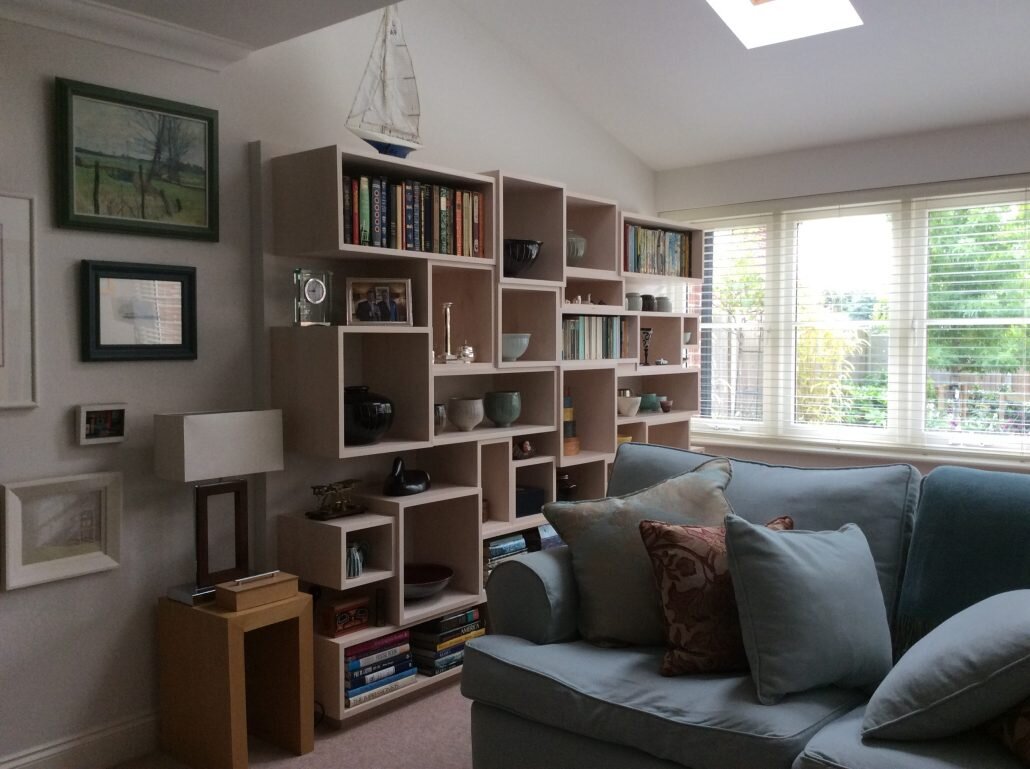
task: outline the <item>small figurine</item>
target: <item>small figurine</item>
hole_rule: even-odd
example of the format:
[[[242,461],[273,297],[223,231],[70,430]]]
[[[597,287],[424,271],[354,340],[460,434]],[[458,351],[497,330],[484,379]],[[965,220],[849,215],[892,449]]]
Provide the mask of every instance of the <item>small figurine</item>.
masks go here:
[[[319,498],[317,510],[305,513],[307,517],[322,521],[366,512],[367,508],[350,500],[350,492],[360,481],[356,479],[347,479],[331,483],[311,486],[312,492]]]
[[[515,443],[513,447],[513,459],[518,460],[531,458],[536,456],[536,450],[529,440],[524,440]]]
[[[426,471],[418,470],[405,470],[403,458],[397,456],[393,462],[392,470],[384,481],[383,494],[389,496],[406,496],[420,493],[430,488],[431,483],[429,475]]]
[[[669,361],[664,358],[660,357],[655,360],[654,365],[659,366],[668,365]]]

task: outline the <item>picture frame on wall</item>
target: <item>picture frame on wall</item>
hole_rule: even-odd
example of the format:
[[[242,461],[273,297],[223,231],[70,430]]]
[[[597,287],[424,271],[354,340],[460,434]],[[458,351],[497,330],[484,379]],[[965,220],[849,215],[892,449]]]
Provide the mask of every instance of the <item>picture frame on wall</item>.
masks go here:
[[[175,360],[191,360],[197,357],[196,271],[194,267],[83,260],[80,267],[81,357],[82,361]]]
[[[346,283],[348,325],[412,325],[411,279],[379,278],[347,278]]]
[[[78,442],[80,446],[115,443],[124,441],[126,437],[126,410],[127,406],[124,402],[113,404],[99,404],[81,405],[76,408]]]
[[[117,471],[3,484],[3,501],[4,563],[2,588],[8,590],[114,569],[119,566],[122,501],[122,474]]]
[[[211,109],[56,77],[57,149],[56,222],[60,227],[218,241],[218,112]]]
[[[32,197],[13,193],[0,193],[0,410],[37,407],[36,348],[34,233],[35,202]]]

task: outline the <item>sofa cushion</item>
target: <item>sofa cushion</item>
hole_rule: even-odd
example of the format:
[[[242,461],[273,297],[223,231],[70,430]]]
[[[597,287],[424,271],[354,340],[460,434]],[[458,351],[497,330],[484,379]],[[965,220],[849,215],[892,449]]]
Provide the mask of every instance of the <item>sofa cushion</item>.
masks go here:
[[[729,460],[719,458],[643,490],[622,496],[589,501],[551,503],[544,506],[543,513],[570,549],[579,598],[578,626],[582,637],[594,643],[657,645],[663,643],[664,634],[659,600],[647,554],[639,535],[639,522],[646,518],[657,518],[668,522],[718,525],[730,510],[723,492],[731,480]]]
[[[1030,588],[1030,560],[1027,556],[1027,544],[1030,540],[1030,475],[945,466],[936,468],[927,475],[922,490],[897,617],[895,648],[898,657],[917,641],[946,619],[989,596],[1012,590]],[[734,486],[738,480],[736,468]]]
[[[950,738],[917,742],[901,742],[861,737],[861,729],[864,707],[859,707],[839,719],[829,724],[813,737],[793,765],[793,769],[1021,769],[1020,763],[996,740],[981,732],[969,732]]]
[[[864,735],[897,740],[918,740],[948,736],[973,727],[1002,714],[1030,696],[1030,590],[1016,590],[990,597],[949,618],[913,646],[901,659],[872,696],[865,714],[863,729]]]
[[[507,636],[492,635],[477,639],[466,646],[461,688],[465,696],[539,723],[560,726],[577,734],[638,749],[651,755],[697,769],[786,769],[816,731],[863,700],[860,694],[851,690],[827,688],[785,698],[775,709],[763,706],[756,699],[753,685],[747,675],[664,677],[658,674],[662,648],[635,647],[605,650],[582,641],[542,646]]]
[[[732,578],[740,616],[744,644],[760,702],[772,705],[785,695],[831,684],[872,690],[887,675],[892,663],[890,631],[880,594],[874,564],[865,537],[858,527],[849,523],[837,531],[772,531],[730,514],[726,520],[726,539]]]
[[[796,530],[835,530],[847,523],[856,523],[866,536],[874,559],[889,618],[893,621],[919,487],[920,473],[909,465],[837,468],[802,468],[774,466],[756,462],[731,460],[733,480],[726,492],[726,498],[736,514],[753,523],[763,523],[782,514],[794,518]],[[663,478],[689,470],[710,459],[708,455],[673,448],[640,444],[620,445],[607,493],[617,495],[650,485]]]
[[[660,673],[667,676],[701,673],[722,673],[746,671],[748,667],[726,549],[725,528],[669,524],[656,521],[641,521],[640,526],[641,537],[651,560],[656,585],[661,601],[666,633],[666,649]],[[793,520],[783,515],[766,524],[770,529],[781,530],[793,528]]]

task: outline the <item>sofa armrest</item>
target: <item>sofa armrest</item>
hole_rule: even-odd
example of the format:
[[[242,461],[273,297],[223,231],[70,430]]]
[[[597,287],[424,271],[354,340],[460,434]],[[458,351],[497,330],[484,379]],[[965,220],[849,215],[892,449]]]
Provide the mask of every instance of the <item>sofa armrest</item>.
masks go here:
[[[492,572],[486,586],[491,632],[519,637],[538,644],[545,644],[573,640],[578,636],[577,623],[578,596],[569,549],[565,546],[519,556],[502,562]]]

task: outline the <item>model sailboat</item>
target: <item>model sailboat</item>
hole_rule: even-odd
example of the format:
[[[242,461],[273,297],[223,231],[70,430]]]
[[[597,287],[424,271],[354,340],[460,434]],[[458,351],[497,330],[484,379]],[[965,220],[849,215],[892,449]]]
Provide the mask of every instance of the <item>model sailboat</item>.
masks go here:
[[[374,46],[346,124],[348,129],[384,154],[405,158],[411,150],[421,148],[419,133],[420,105],[411,57],[405,42],[396,4],[385,8]]]

